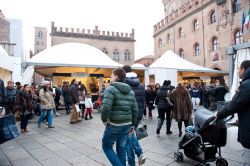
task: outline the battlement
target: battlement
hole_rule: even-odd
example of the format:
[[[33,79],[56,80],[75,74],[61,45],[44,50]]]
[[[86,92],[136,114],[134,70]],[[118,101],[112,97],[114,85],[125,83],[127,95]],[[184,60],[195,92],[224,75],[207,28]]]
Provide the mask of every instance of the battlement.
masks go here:
[[[215,2],[215,0],[190,0],[180,6],[178,9],[174,10],[167,16],[159,22],[153,26],[154,30],[154,36],[159,33],[166,28],[172,25],[173,25],[180,20],[185,18],[185,16],[188,16],[194,12],[197,11],[201,10],[211,4]]]
[[[107,31],[99,30],[97,25],[96,27],[95,25],[95,29],[92,30],[88,29],[77,28],[59,27],[55,26],[55,24],[53,21],[51,24],[51,34],[54,35],[64,35],[68,36],[72,35],[76,37],[78,36],[81,37],[85,36],[87,37],[100,38],[105,38],[123,40],[134,40],[134,30],[133,28],[131,33],[115,32],[111,31]]]

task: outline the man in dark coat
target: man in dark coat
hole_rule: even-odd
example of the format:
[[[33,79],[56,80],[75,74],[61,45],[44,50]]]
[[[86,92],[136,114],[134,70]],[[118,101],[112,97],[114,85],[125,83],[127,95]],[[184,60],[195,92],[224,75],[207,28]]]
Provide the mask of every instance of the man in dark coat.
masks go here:
[[[249,123],[250,117],[250,60],[246,60],[241,63],[238,73],[239,73],[239,78],[243,79],[242,80],[238,89],[232,99],[222,110],[217,112],[216,115],[217,118],[220,119],[224,118],[235,113],[239,114],[238,115],[239,130],[238,131],[238,140],[245,148],[250,149],[250,121]]]
[[[12,81],[8,81],[6,89],[6,115],[10,114],[10,113],[14,114],[13,108],[14,100],[15,102],[16,93],[16,89],[14,87],[14,82]]]
[[[138,107],[138,112],[137,119],[135,127],[136,129],[138,126],[138,125],[141,121],[142,120],[145,107],[145,89],[140,82],[138,78],[136,73],[132,72],[132,70],[130,66],[126,65],[122,67],[125,70],[126,74],[125,83],[127,83],[131,88],[134,91]],[[127,142],[127,149],[128,163],[130,166],[134,166],[135,164],[135,157],[134,153],[136,154],[139,159],[139,165],[141,165],[145,163],[146,158],[144,157],[142,149],[134,133],[130,135]]]

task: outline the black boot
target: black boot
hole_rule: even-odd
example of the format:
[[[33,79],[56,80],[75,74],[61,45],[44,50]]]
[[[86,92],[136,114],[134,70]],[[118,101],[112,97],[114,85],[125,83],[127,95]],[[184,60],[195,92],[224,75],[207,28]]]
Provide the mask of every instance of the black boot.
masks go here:
[[[159,136],[160,132],[163,122],[163,120],[162,119],[158,119],[158,122],[156,134],[158,134]]]
[[[172,134],[172,131],[170,131],[171,125],[171,121],[169,124],[169,121],[166,125],[167,130],[166,133],[167,135]]]
[[[179,135],[180,138],[182,135],[182,122],[178,122]]]

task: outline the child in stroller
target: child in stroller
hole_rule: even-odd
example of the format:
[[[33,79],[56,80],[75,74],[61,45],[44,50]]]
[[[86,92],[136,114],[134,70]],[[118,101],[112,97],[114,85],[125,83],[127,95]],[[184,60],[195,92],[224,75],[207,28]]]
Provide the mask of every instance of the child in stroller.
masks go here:
[[[99,112],[102,104],[102,98],[99,96],[97,100],[93,103],[93,108],[98,110]]]
[[[222,158],[221,153],[221,147],[226,145],[227,128],[226,128],[224,120],[216,121],[214,114],[210,111],[204,108],[199,108],[195,113],[195,126],[190,126],[186,127],[185,131],[185,135],[180,139],[178,151],[174,153],[174,157],[176,161],[183,161],[184,156],[180,149],[183,149],[185,156],[200,163],[202,165],[208,166],[210,162],[216,161],[216,166],[227,166],[228,164],[226,159]],[[215,155],[218,154],[218,156]]]

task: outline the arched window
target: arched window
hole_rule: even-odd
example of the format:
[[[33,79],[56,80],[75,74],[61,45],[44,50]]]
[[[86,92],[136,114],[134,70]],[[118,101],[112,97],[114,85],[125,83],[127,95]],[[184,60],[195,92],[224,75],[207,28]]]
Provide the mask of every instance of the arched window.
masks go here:
[[[179,28],[179,38],[183,38],[184,36],[184,32],[182,28]]]
[[[163,39],[159,38],[158,42],[158,46],[160,49],[163,45],[162,40]]]
[[[235,32],[234,39],[235,44],[239,44],[243,43],[243,39],[242,32],[239,30],[238,30]]]
[[[199,24],[198,20],[194,20],[193,23],[193,27],[194,31],[200,30],[199,29]]]
[[[127,50],[126,48],[125,53],[124,61],[130,61],[130,53],[128,49]]]
[[[171,35],[169,34],[167,34],[167,42],[170,43],[171,43]]]
[[[181,48],[179,51],[179,56],[182,58],[184,58],[184,50]]]
[[[241,10],[241,0],[234,0],[232,5],[233,9],[233,13],[235,13]]]
[[[38,33],[38,37],[41,38],[43,37],[43,34],[40,30]]]
[[[215,51],[219,49],[219,45],[218,40],[215,36],[212,40],[212,50]]]
[[[108,52],[106,48],[103,48],[102,51],[104,53],[107,55],[108,55]]]
[[[118,61],[120,61],[119,53],[117,49],[115,49],[113,53],[113,60]]]
[[[195,54],[193,55],[198,56],[200,53],[200,48],[198,43],[197,42],[194,46],[194,47]]]
[[[216,22],[216,18],[215,11],[212,11],[210,15],[210,22],[211,24]]]

